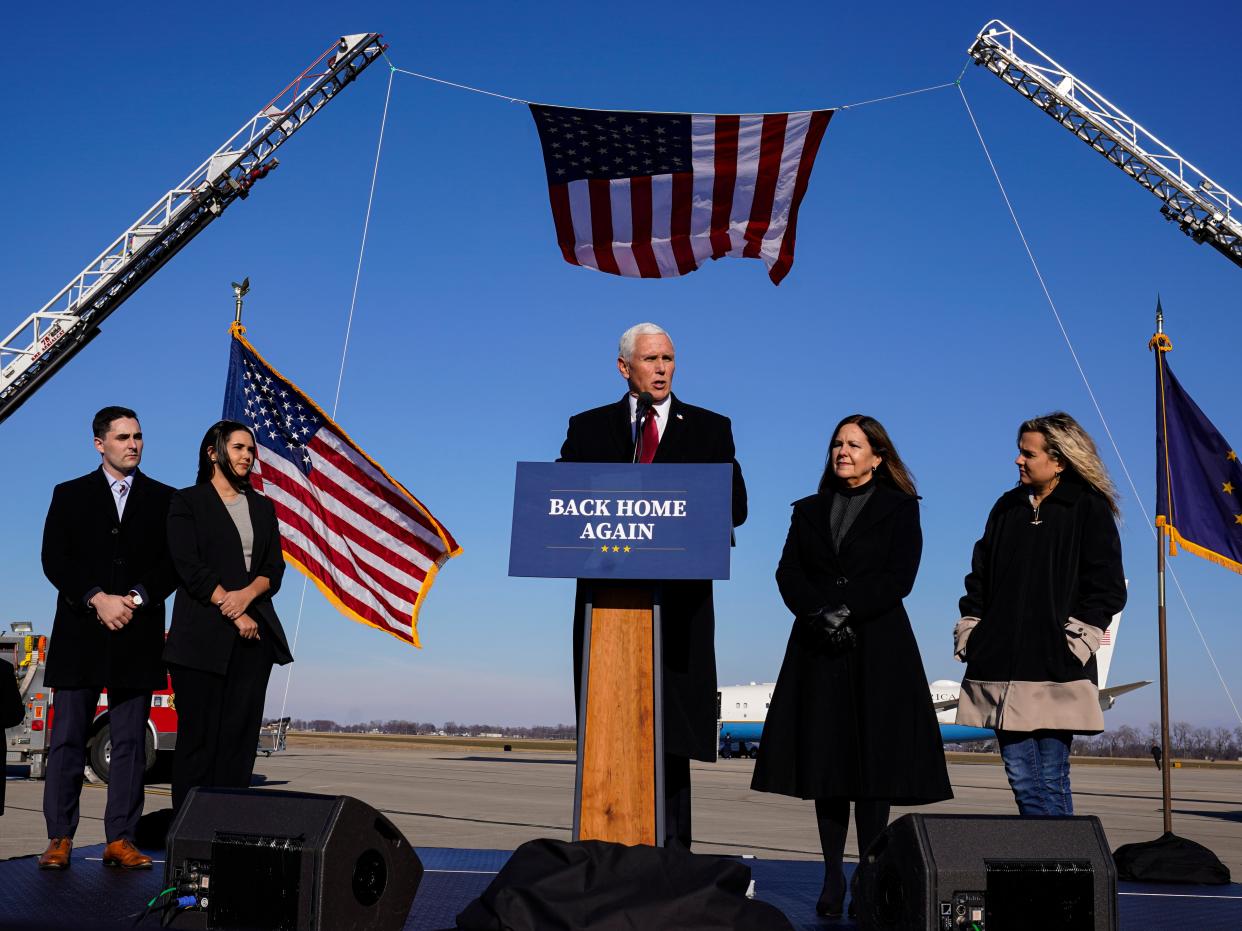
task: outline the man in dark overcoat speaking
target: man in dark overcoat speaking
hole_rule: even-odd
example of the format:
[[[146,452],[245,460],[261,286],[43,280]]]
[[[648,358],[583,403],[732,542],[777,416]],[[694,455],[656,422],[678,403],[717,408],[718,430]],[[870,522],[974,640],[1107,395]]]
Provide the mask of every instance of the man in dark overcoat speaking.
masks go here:
[[[111,743],[108,791],[104,825],[107,842],[102,863],[129,869],[151,868],[151,861],[132,844],[142,809],[148,715],[152,692],[166,685],[166,673],[161,657],[164,644],[164,600],[175,590],[176,578],[166,542],[167,512],[173,489],[144,475],[138,468],[143,452],[143,432],[134,410],[115,406],[103,408],[93,420],[94,447],[101,457],[100,467],[81,477],[56,486],[45,524],[41,556],[45,574],[59,592],[44,681],[54,689],[53,721],[44,792],[44,811],[50,845],[37,861],[41,869],[68,868],[78,817],[87,741],[102,689],[107,689]]]
[[[641,323],[622,334],[616,365],[629,389],[619,401],[571,416],[559,461],[582,462],[730,463],[733,467],[732,526],[740,526],[747,517],[746,491],[728,417],[684,403],[671,393],[675,362],[674,346],[667,332],[655,324]],[[716,757],[717,686],[714,647],[714,612],[711,580],[661,582],[662,667],[664,704],[666,842],[677,841],[689,850],[691,842],[690,759],[713,762]],[[575,695],[579,693],[581,654],[585,623],[584,610],[590,591],[590,584],[579,580],[574,621]]]

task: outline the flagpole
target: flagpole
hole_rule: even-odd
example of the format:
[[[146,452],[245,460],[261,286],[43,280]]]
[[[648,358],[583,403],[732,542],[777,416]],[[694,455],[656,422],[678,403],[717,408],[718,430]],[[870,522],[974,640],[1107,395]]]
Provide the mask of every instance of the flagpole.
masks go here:
[[[1167,521],[1172,515],[1165,515],[1166,519],[1157,526],[1157,580],[1159,659],[1159,673],[1161,728],[1161,762],[1163,829],[1165,834],[1172,834],[1171,799],[1171,779],[1172,757],[1170,741],[1168,665],[1167,659],[1166,556]],[[1163,349],[1158,344],[1154,354],[1157,367],[1157,385],[1163,385],[1162,358]],[[1158,299],[1156,315],[1156,336],[1163,334],[1163,311]],[[1162,419],[1164,399],[1160,398]]]

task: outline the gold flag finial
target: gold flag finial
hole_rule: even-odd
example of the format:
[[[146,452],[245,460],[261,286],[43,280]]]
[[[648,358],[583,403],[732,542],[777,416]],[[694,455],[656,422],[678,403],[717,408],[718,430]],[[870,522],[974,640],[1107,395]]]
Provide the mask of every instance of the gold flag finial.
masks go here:
[[[1164,333],[1164,315],[1160,298],[1158,294],[1156,313],[1156,331],[1149,343],[1148,349],[1162,352],[1168,352],[1173,348],[1170,340]]]
[[[241,322],[243,307],[243,300],[250,288],[249,278],[245,277],[241,283],[232,282],[231,286],[235,297],[235,317],[229,332],[238,335],[244,334],[247,330]]]

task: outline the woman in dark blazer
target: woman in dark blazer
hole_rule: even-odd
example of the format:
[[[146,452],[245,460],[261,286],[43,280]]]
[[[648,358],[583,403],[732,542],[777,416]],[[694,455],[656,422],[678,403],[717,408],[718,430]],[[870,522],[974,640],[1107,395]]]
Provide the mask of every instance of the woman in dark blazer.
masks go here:
[[[284,568],[278,525],[272,502],[251,490],[249,476],[256,457],[255,438],[243,424],[222,420],[210,428],[200,445],[197,483],[172,495],[168,519],[169,549],[180,580],[164,655],[172,676],[179,722],[173,777],[173,806],[178,810],[192,787],[245,787],[250,784],[268,679],[273,663],[284,665],[293,660],[271,599],[280,586]]]
[[[952,798],[942,745],[920,654],[902,600],[913,589],[922,547],[918,500],[913,480],[880,422],[866,415],[851,415],[836,426],[817,494],[794,502],[791,526],[776,574],[779,590],[795,621],[768,713],[751,788],[814,801],[826,869],[817,914],[839,918],[846,893],[842,862],[852,800],[860,855],[887,825],[890,804],[918,805]]]

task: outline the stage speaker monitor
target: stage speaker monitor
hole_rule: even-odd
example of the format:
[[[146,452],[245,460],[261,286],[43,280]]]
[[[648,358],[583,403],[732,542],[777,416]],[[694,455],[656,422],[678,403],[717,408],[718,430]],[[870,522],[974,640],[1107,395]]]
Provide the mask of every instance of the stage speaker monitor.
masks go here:
[[[403,928],[424,871],[418,856],[402,833],[383,815],[356,798],[292,792],[232,789],[193,789],[172,825],[167,839],[164,888],[176,887],[164,900],[181,903],[166,912],[166,925],[176,928],[265,931],[393,931]]]
[[[860,926],[869,931],[1053,931],[1117,931],[1116,871],[1103,829],[1097,817],[1036,818],[907,814],[892,823],[868,849],[860,861],[854,887]]]

